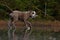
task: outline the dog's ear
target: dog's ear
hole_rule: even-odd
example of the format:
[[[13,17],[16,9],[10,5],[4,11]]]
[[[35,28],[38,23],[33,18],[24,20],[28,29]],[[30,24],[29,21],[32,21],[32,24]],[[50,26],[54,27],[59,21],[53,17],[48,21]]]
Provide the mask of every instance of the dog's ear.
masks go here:
[[[30,14],[32,11],[33,10],[30,10]]]

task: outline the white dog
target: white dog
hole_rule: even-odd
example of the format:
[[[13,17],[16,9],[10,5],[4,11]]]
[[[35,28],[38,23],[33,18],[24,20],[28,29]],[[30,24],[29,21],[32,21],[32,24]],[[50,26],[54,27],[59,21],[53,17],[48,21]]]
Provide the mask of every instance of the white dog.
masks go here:
[[[15,22],[19,20],[23,21],[24,22],[27,29],[25,30],[31,30],[31,26],[32,27],[30,22],[27,20],[30,18],[35,18],[37,16],[35,11],[20,11],[14,10],[16,11],[11,11],[13,12],[9,14],[11,19],[10,24],[13,24],[13,26]]]

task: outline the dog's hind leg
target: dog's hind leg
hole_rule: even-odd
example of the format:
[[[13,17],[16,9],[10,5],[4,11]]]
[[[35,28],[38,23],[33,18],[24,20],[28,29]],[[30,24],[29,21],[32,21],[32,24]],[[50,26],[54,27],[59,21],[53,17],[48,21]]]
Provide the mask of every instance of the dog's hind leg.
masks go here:
[[[8,39],[11,40],[12,40],[11,36],[12,24],[11,20],[10,19],[8,22]]]

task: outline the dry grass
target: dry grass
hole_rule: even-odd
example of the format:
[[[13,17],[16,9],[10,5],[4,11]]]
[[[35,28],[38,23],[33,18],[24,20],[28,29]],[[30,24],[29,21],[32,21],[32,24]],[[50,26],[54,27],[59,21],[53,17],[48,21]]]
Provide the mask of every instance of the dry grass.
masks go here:
[[[60,31],[60,22],[58,21],[35,21],[37,22],[32,22],[33,28],[37,30],[41,30],[39,29],[46,30],[51,30],[56,32]],[[8,28],[8,24],[7,26],[8,21],[0,20],[0,28],[1,30],[6,29]],[[20,27],[20,29],[23,28],[24,24],[25,23],[19,21],[15,23],[17,27],[18,30]]]

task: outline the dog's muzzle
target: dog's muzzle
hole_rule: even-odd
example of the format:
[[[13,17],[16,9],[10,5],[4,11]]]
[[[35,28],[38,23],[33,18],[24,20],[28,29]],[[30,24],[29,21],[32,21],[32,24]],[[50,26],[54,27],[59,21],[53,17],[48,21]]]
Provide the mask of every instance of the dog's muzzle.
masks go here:
[[[34,18],[38,16],[39,15],[36,15],[32,16],[32,18]]]

